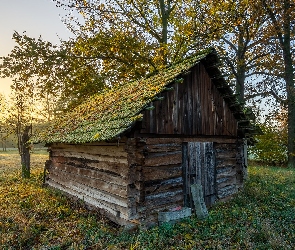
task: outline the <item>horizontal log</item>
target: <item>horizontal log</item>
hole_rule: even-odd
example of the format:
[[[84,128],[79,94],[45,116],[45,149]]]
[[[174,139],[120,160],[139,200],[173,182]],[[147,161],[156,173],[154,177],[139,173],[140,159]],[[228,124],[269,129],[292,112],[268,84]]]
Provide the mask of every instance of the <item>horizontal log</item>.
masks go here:
[[[116,146],[127,143],[126,142],[126,138],[124,137],[119,140],[118,140],[112,142],[106,141],[101,141],[88,143],[84,143],[83,145],[88,146]],[[80,145],[82,144],[66,143],[51,143],[50,146],[55,147],[63,146],[67,145],[71,145],[76,146],[76,145]]]
[[[173,191],[164,192],[156,194],[150,194],[145,197],[145,202],[148,202],[146,203],[153,201],[166,199],[172,197],[174,197],[180,194],[183,194],[183,190],[181,189],[177,189]]]
[[[216,179],[217,185],[218,190],[219,190],[227,186],[236,186],[236,176],[234,175],[232,176],[228,176],[220,178]]]
[[[237,160],[235,158],[232,158],[228,159],[216,159],[216,166],[217,170],[220,168],[232,167],[236,167],[237,163]]]
[[[96,207],[104,210],[108,213],[112,214],[114,216],[127,220],[129,219],[128,210],[127,208],[121,207],[117,205],[114,208],[113,204],[110,204],[106,202],[101,201],[87,195],[87,194],[76,191],[66,185],[57,182],[53,180],[48,180],[46,183],[50,186],[57,189],[62,191],[72,196],[74,196],[84,201],[85,202],[90,204]]]
[[[55,146],[51,146],[51,150],[64,151],[72,152],[89,153],[89,154],[110,156],[127,157],[127,154],[125,150],[125,143],[120,145],[108,145],[104,144],[100,145],[91,145],[79,144],[75,145],[67,144],[59,144]]]
[[[149,220],[153,215],[157,215],[155,216],[158,217],[158,213],[160,212],[172,210],[178,207],[182,207],[183,205],[183,199],[178,200],[180,201],[176,201],[173,203],[160,205],[158,206],[152,207],[147,210],[147,207],[141,205],[143,204],[140,204],[139,206],[138,213],[140,217],[145,217],[142,215],[147,214],[148,214],[149,218],[146,218]]]
[[[85,152],[64,151],[62,151],[52,150],[52,154],[51,152],[52,157],[61,156],[65,157],[69,157],[80,158],[90,160],[101,161],[115,163],[120,163],[127,164],[127,154],[123,157],[114,156],[110,155],[106,155],[92,154]]]
[[[59,163],[63,163],[69,158],[67,158],[63,156],[51,156],[50,158],[53,163],[57,162]]]
[[[152,154],[147,156],[145,160],[145,166],[165,166],[170,165],[181,164],[182,162],[182,153],[181,151],[177,151],[175,152],[171,152],[163,154]]]
[[[219,152],[218,154],[216,151],[216,156],[215,154],[217,160],[220,159],[236,159],[237,154],[235,150],[233,151]]]
[[[119,206],[127,208],[128,206],[128,200],[127,198],[123,198],[119,196],[110,193],[104,192],[106,191],[99,190],[95,188],[84,185],[77,182],[72,181],[68,183],[72,184],[69,186],[67,186],[75,191],[85,194],[96,199],[104,201],[114,205],[114,207]]]
[[[174,189],[178,187],[182,189],[183,182],[183,178],[181,177],[177,177],[179,178],[174,178],[166,180],[149,181],[144,183],[144,189],[146,194],[151,194],[160,193],[169,190]]]
[[[148,145],[144,148],[146,152],[151,153],[163,152],[180,151],[182,150],[182,144],[178,143],[170,143],[168,144],[154,144]]]
[[[62,164],[58,166],[55,166],[55,170],[56,169],[69,173],[79,176],[87,177],[88,178],[101,180],[110,183],[122,186],[125,186],[129,184],[127,179],[126,177],[122,177],[116,173],[108,171],[109,172],[97,170],[85,168],[69,165],[71,162],[66,163],[68,164]]]
[[[130,148],[134,148],[143,147],[146,143],[146,138],[138,137],[129,137],[126,142],[126,149]]]
[[[215,146],[215,148],[216,152],[225,151],[229,151],[236,150],[236,141],[233,143],[217,143]]]
[[[112,194],[117,195],[124,198],[127,198],[128,194],[127,193],[127,186],[123,186],[110,183],[106,181],[97,179],[89,178],[83,176],[77,175],[63,171],[59,170],[56,168],[52,168],[48,176],[50,180],[51,179],[55,180],[60,183],[75,182],[89,186]]]
[[[182,166],[180,165],[174,165],[172,166],[159,166],[155,168],[156,167],[143,167],[142,172],[143,177],[144,181],[160,180],[164,180],[174,178],[181,177],[182,175]]]
[[[137,195],[134,193],[132,198],[122,198],[116,195],[111,194],[94,188],[89,187],[85,185],[77,183],[73,183],[72,188],[75,191],[86,194],[88,196],[100,201],[104,201],[108,206],[118,211],[122,211],[121,207],[126,208],[128,218],[137,218],[136,207],[136,198],[133,198]]]
[[[176,204],[183,203],[183,190],[181,189],[177,189],[174,191],[166,192],[159,194],[150,195],[146,196],[145,201],[138,206],[138,212],[141,213],[145,211],[149,211],[149,213],[152,213],[157,207],[161,207],[166,206],[166,207],[175,205]]]
[[[146,138],[146,145],[165,144],[170,144],[172,143],[177,144],[181,144],[184,142],[214,142],[222,144],[234,144],[236,143],[236,139],[234,138],[218,137],[214,136],[215,137],[196,137],[188,138],[190,137],[184,138]]]
[[[100,161],[91,160],[87,160],[79,158],[75,158],[73,157],[67,158],[60,156],[58,157],[56,156],[51,158],[53,163],[53,165],[57,163],[61,164],[65,164],[65,162],[73,162],[78,166],[80,165],[86,167],[99,170],[102,171],[108,171],[119,174],[119,175],[123,177],[127,177],[128,175],[129,170],[128,168],[128,164],[124,163],[116,163]]]
[[[216,177],[217,179],[222,178],[229,176],[235,176],[236,174],[236,168],[232,166],[227,166],[229,167],[222,168],[218,168],[216,173]]]

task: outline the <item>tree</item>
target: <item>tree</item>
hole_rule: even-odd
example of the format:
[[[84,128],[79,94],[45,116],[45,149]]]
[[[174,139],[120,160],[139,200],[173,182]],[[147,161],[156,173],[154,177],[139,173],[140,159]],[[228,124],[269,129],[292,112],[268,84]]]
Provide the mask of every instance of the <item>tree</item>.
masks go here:
[[[16,79],[13,80],[12,90],[13,92],[10,104],[7,113],[6,122],[9,126],[9,134],[14,133],[17,137],[17,145],[21,160],[22,176],[24,178],[30,178],[30,149],[29,140],[32,133],[32,125],[34,117],[34,88],[32,84],[24,84]]]
[[[273,49],[279,49],[278,51],[283,65],[282,70],[284,82],[284,89],[286,93],[286,99],[280,101],[287,107],[288,113],[288,166],[295,168],[295,104],[294,67],[293,67],[295,56],[295,21],[295,4],[290,0],[285,0],[281,1],[277,0],[261,0],[262,5],[269,18],[269,30],[268,28],[269,35],[272,39],[274,44]]]
[[[26,178],[30,177],[30,151],[28,142],[32,132],[32,124],[52,120],[59,114],[59,109],[68,108],[70,104],[77,100],[82,101],[87,96],[94,94],[89,87],[90,83],[101,84],[94,79],[96,76],[95,68],[84,63],[85,59],[81,59],[77,56],[73,57],[67,55],[68,44],[60,47],[53,45],[49,42],[43,41],[41,37],[38,39],[30,38],[26,34],[22,35],[15,32],[13,38],[17,44],[8,56],[2,58],[0,77],[13,77],[13,85],[11,86],[13,91],[12,101],[7,110],[7,115],[5,119],[5,123],[9,129],[8,133],[17,135],[18,147],[21,159],[22,171],[22,176]],[[81,91],[83,85],[87,85],[87,91]],[[79,88],[75,87],[80,84]]]
[[[49,122],[53,117],[52,113],[54,109],[53,105],[56,99],[51,100],[50,96],[54,97],[60,93],[59,89],[57,85],[53,85],[51,80],[55,79],[55,72],[49,73],[54,67],[47,51],[51,50],[51,44],[43,41],[40,37],[37,41],[25,35],[21,36],[15,31],[14,38],[18,45],[14,47],[11,53],[6,57],[2,58],[0,77],[13,77],[13,84],[11,85],[12,93],[11,100],[6,106],[6,112],[3,118],[3,124],[5,124],[6,131],[8,135],[13,134],[17,136],[17,145],[21,160],[22,174],[23,178],[30,178],[30,149],[29,140],[32,133],[32,124],[45,119]],[[42,56],[48,60],[41,66]]]
[[[101,64],[101,69],[100,73],[107,76],[107,84],[111,85],[132,80],[143,76],[184,58],[186,56],[202,48],[207,47],[204,38],[213,37],[213,31],[218,32],[222,32],[222,28],[226,18],[221,18],[217,15],[213,16],[214,12],[208,13],[209,9],[208,4],[213,8],[213,3],[208,1],[200,0],[173,1],[171,0],[154,0],[150,1],[144,0],[114,0],[106,1],[56,0],[57,6],[76,11],[81,14],[84,18],[76,20],[71,16],[66,17],[66,22],[76,35],[74,43],[75,49],[81,52],[86,57],[98,60]],[[223,5],[231,5],[227,2],[217,4],[218,6]]]
[[[79,104],[86,98],[99,91],[104,87],[109,87],[122,82],[130,81],[162,68],[169,64],[179,60],[200,48],[205,48],[204,37],[213,36],[212,31],[221,31],[225,18],[214,19],[207,12],[208,1],[200,0],[196,1],[190,0],[183,1],[157,0],[150,1],[144,0],[134,0],[130,1],[116,0],[108,1],[103,3],[99,1],[63,0],[55,2],[60,6],[64,6],[69,9],[78,11],[83,17],[83,24],[71,22],[72,16],[68,17],[67,23],[76,36],[69,41],[62,41],[59,46],[54,45],[39,38],[35,39],[15,32],[13,38],[18,44],[7,57],[3,58],[2,69],[2,74],[11,78],[16,74],[21,75],[20,80],[35,79],[36,85],[40,97],[47,100],[55,98],[52,103],[48,103],[47,108],[53,103],[58,105],[55,109],[68,109]]]
[[[77,51],[72,47],[72,42],[67,42],[61,41],[60,45],[54,45],[49,42],[45,41],[40,37],[37,39],[29,37],[25,33],[21,35],[14,31],[13,38],[16,44],[9,55],[1,58],[2,62],[0,65],[0,77],[16,77],[23,83],[29,83],[34,82],[36,98],[43,104],[45,109],[42,108],[42,116],[47,115],[49,120],[53,119],[56,114],[61,110],[67,108],[71,105],[76,105],[102,88],[104,84],[104,80],[99,76],[99,66],[96,61],[85,58]]]
[[[226,67],[223,67],[229,80],[234,82],[234,85],[238,100],[242,103],[244,103],[251,98],[260,95],[266,96],[266,92],[261,93],[257,87],[263,81],[264,76],[268,74],[265,66],[265,61],[267,61],[270,54],[265,45],[266,34],[265,33],[265,26],[267,23],[267,18],[263,11],[260,7],[259,2],[250,0],[239,0],[234,3],[235,14],[229,13],[232,11],[227,11],[231,17],[231,26],[228,27],[228,32],[220,38],[220,40],[217,44],[218,51],[221,56],[221,58],[225,63]]]
[[[21,82],[17,77],[13,79],[13,84],[11,85],[12,93],[10,99],[5,108],[5,113],[2,120],[5,125],[7,135],[15,135],[17,139],[17,146],[21,161],[22,177],[25,178],[30,178],[30,152],[31,146],[30,139],[32,135],[33,131],[33,126],[44,123],[48,117],[42,117],[39,112],[40,107],[37,96],[36,97],[34,82]]]
[[[45,118],[47,121],[52,119],[52,110],[50,104],[54,102],[54,100],[50,100],[48,96],[56,94],[59,88],[51,88],[50,81],[54,75],[53,73],[47,80],[46,76],[46,72],[49,72],[50,65],[46,65],[49,67],[38,68],[38,71],[40,78],[35,79],[38,64],[36,63],[39,59],[40,55],[34,46],[36,45],[35,40],[26,36],[22,37],[17,33],[15,33],[14,38],[17,42],[19,46],[15,46],[10,55],[7,57],[2,58],[0,77],[13,77],[13,84],[11,85],[12,95],[9,102],[6,106],[5,116],[3,118],[3,123],[5,126],[7,135],[15,134],[17,138],[17,145],[21,160],[22,174],[23,178],[30,178],[30,149],[29,140],[32,133],[32,124]],[[45,46],[39,38],[38,43]],[[37,54],[38,56],[27,56],[28,54],[32,55]]]
[[[276,110],[269,114],[267,118],[260,126],[263,132],[263,134],[255,137],[256,141],[257,141],[254,146],[250,147],[249,153],[252,155],[255,160],[261,161],[265,164],[276,165],[286,165],[288,160],[287,135],[287,113],[286,109],[281,107],[280,109]]]
[[[240,103],[249,100],[260,103],[266,97],[270,97],[278,103],[288,108],[288,165],[295,168],[295,107],[294,70],[293,66],[294,60],[295,34],[294,29],[295,9],[290,0],[286,0],[280,1],[276,0],[246,1],[241,0],[236,2],[237,17],[236,24],[227,35],[223,36],[219,48],[223,55],[224,60],[227,62],[229,70],[236,83],[235,87]]]
[[[7,102],[5,96],[0,93],[0,132],[2,148],[3,151],[6,151],[6,143],[7,131],[7,127],[5,123],[5,115],[7,108]]]

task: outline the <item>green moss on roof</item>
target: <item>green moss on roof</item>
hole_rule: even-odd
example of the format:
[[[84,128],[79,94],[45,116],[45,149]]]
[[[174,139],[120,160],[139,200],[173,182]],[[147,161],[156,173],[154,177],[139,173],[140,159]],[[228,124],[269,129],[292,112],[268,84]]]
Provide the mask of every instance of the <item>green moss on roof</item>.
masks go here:
[[[56,142],[69,143],[85,143],[101,141],[113,139],[127,130],[138,120],[142,118],[141,110],[142,112],[151,101],[155,100],[156,96],[163,91],[167,85],[176,80],[179,75],[189,69],[207,56],[212,51],[210,48],[181,62],[164,69],[158,73],[147,78],[140,79],[135,81],[120,85],[111,89],[105,90],[89,99],[68,113],[64,115],[62,119],[56,120],[49,128],[38,135],[34,140],[39,142],[52,143]]]

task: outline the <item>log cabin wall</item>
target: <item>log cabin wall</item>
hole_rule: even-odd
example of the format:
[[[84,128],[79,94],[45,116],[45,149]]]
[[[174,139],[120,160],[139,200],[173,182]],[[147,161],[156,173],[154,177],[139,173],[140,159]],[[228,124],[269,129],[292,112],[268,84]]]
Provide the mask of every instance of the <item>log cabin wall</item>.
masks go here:
[[[216,158],[216,197],[220,200],[228,200],[239,188],[239,173],[241,157],[236,148],[242,146],[233,139],[210,138],[128,138],[126,143],[117,144],[109,143],[86,144],[82,145],[54,144],[50,146],[50,159],[47,163],[47,169],[46,184],[62,191],[72,196],[78,197],[94,207],[98,208],[112,220],[121,225],[126,225],[134,223],[149,227],[157,224],[158,213],[184,205],[183,158],[183,144],[189,142],[214,142],[214,147]]]
[[[141,133],[165,134],[186,135],[192,135],[237,136],[237,122],[232,112],[215,85],[214,85],[202,63],[199,63],[193,67],[189,73],[183,76],[183,83],[173,83],[168,87],[173,87],[173,90],[162,93],[164,101],[154,101],[152,104],[156,109],[144,111]]]
[[[147,227],[157,224],[157,216],[160,211],[164,211],[185,205],[184,194],[185,191],[183,174],[183,147],[185,143],[192,142],[213,142],[216,159],[215,183],[213,184],[216,188],[216,198],[223,201],[231,198],[234,193],[238,190],[237,172],[240,167],[237,157],[237,143],[236,139],[221,138],[189,138],[186,137],[182,138],[142,138],[136,140],[141,142],[138,144],[135,139],[128,139],[130,149],[134,150],[134,155],[137,159],[136,168],[140,172],[136,174],[138,182],[135,187],[140,195],[137,196],[136,207],[138,215],[138,223]],[[208,199],[208,206],[213,205]]]
[[[138,204],[137,210],[142,223],[148,227],[157,223],[158,216],[158,212],[171,209],[179,206],[183,206],[183,191],[182,168],[182,148],[180,140],[157,138],[144,138],[145,144],[143,148],[144,160],[142,167],[142,179],[143,197],[142,202]]]
[[[237,182],[238,188],[243,187],[244,182],[247,178],[248,177],[248,173],[247,166],[248,166],[247,159],[247,140],[245,139],[241,139],[237,140],[237,156],[236,154],[238,168],[237,171]]]
[[[221,201],[225,201],[231,198],[233,194],[237,193],[238,189],[243,186],[243,183],[246,177],[247,170],[244,163],[243,154],[244,144],[242,140],[238,140],[234,143],[218,143],[215,145],[216,159],[216,171],[217,193],[217,198]]]
[[[135,202],[137,195],[132,188],[134,186],[130,182],[130,172],[128,160],[128,155],[125,149],[125,143],[119,144],[119,146],[115,143],[99,143],[95,144],[72,145],[66,144],[52,144],[50,148],[50,159],[47,163],[47,173],[45,183],[52,187],[56,188],[72,196],[77,197],[89,204],[99,209],[104,213],[112,220],[119,224],[124,225],[128,224],[128,221],[137,218],[135,207]]]

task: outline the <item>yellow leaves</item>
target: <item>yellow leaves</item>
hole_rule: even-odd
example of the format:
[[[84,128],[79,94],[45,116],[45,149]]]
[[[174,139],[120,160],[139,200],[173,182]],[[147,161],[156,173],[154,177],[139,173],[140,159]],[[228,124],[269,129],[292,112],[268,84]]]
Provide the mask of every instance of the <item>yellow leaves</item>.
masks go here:
[[[114,52],[118,52],[118,49],[116,47],[112,47],[111,46],[110,51]]]
[[[141,114],[131,117],[131,121],[135,121],[140,120],[143,118],[143,114]]]
[[[92,137],[95,139],[97,139],[101,136],[99,135],[101,134],[97,133]]]
[[[135,243],[130,245],[130,250],[134,250],[139,249],[137,248],[141,245],[140,244],[138,241],[136,242]]]
[[[187,233],[188,234],[184,234],[186,235],[184,236],[186,240],[192,240],[193,236],[192,238],[192,235]]]
[[[79,14],[83,16],[84,19],[86,17],[86,13],[83,11],[78,12],[81,13]]]

